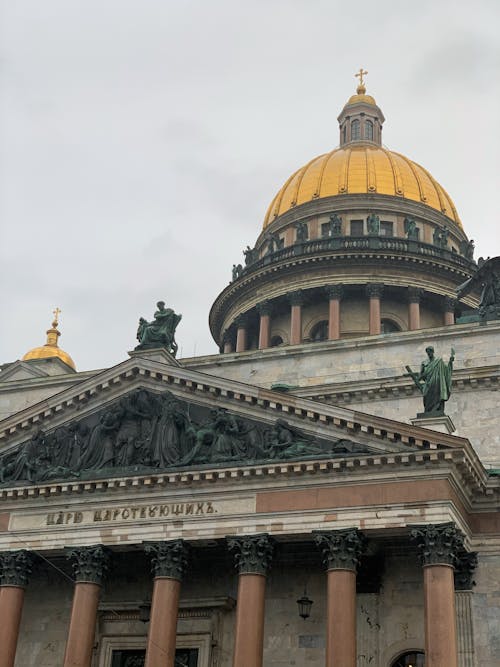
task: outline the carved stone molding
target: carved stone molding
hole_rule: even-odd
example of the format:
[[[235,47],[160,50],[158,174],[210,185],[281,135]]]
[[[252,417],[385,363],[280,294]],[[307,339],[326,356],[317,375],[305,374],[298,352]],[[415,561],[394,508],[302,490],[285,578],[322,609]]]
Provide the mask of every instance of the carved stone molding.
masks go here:
[[[33,553],[24,550],[13,551],[0,553],[0,586],[5,586],[26,587],[31,573],[33,558]]]
[[[255,574],[266,575],[271,563],[274,547],[274,543],[268,534],[258,534],[258,535],[238,537],[229,536],[226,538],[229,550],[234,551],[236,568],[238,569],[239,574]]]
[[[420,551],[420,555],[423,566],[440,564],[454,566],[458,563],[458,556],[465,551],[463,534],[458,530],[453,522],[441,524],[431,524],[415,526],[411,531],[410,535],[412,540],[416,543]]]
[[[145,552],[151,555],[152,570],[155,577],[164,577],[174,579],[181,581],[187,567],[188,546],[181,538],[176,540],[157,542],[148,542],[144,543],[144,548]]]
[[[408,302],[411,303],[420,303],[421,299],[423,295],[423,290],[419,288],[413,287],[408,287]]]
[[[456,591],[470,591],[474,587],[476,583],[473,578],[478,562],[478,557],[477,552],[467,552],[465,551],[458,554],[454,572],[455,588]]]
[[[380,283],[370,283],[366,285],[366,293],[369,298],[381,298],[383,294],[384,285]]]
[[[303,305],[304,301],[304,294],[303,290],[298,290],[296,291],[288,294],[287,297],[291,306],[299,306]]]
[[[109,568],[110,560],[110,551],[101,545],[95,545],[83,547],[71,547],[66,549],[67,558],[73,561],[73,568],[75,576],[76,583],[93,583],[102,585],[105,576]]]
[[[344,288],[342,284],[338,284],[336,285],[332,285],[325,287],[325,291],[329,299],[332,300],[334,299],[341,300],[343,296],[344,292]]]
[[[356,571],[365,545],[365,536],[356,528],[331,531],[314,531],[314,538],[316,544],[322,552],[323,560],[327,570],[339,569]]]

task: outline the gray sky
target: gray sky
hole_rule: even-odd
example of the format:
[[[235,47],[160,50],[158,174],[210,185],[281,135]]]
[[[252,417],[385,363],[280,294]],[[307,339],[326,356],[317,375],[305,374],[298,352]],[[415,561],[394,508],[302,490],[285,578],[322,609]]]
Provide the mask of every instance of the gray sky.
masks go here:
[[[0,362],[17,360],[31,347],[43,344],[54,306],[62,308],[60,346],[71,354],[79,370],[109,366],[124,360],[134,345],[138,316],[151,319],[158,298],[184,315],[176,333],[183,357],[216,352],[207,326],[211,302],[230,279],[232,264],[242,261],[241,249],[256,240],[269,202],[288,176],[310,159],[338,144],[337,115],[357,84],[353,74],[362,66],[368,70],[367,92],[374,95],[385,116],[384,143],[426,167],[452,196],[469,237],[476,239],[477,255],[500,255],[500,219],[496,197],[500,188],[499,155],[500,3],[496,0],[342,2],[335,0],[67,0],[0,0],[0,288],[1,306]]]

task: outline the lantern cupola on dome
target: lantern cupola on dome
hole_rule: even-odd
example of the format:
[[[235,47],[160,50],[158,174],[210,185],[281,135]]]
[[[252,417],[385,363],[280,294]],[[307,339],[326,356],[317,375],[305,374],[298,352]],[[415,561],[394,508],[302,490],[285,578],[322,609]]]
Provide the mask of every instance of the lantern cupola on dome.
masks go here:
[[[340,132],[340,147],[360,141],[369,142],[382,146],[382,126],[385,120],[384,115],[372,96],[366,94],[363,76],[369,73],[361,68],[356,76],[360,78],[360,82],[357,88],[356,94],[351,96],[338,117]]]

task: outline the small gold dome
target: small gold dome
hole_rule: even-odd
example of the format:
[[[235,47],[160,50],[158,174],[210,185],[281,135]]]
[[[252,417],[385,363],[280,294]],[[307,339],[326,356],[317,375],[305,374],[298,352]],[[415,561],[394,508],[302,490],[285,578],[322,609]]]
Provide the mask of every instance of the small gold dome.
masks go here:
[[[58,316],[61,311],[57,307],[54,311],[55,317],[51,328],[47,330],[47,341],[45,345],[34,348],[26,353],[22,358],[23,361],[48,358],[58,358],[74,370],[76,371],[76,366],[70,355],[60,348],[58,346],[58,338],[61,335],[57,328],[58,322]]]
[[[307,202],[322,198],[350,194],[375,194],[388,195],[421,203],[444,214],[461,228],[461,223],[453,202],[442,186],[422,167],[401,154],[373,144],[361,142],[347,145],[315,158],[294,173],[285,183],[274,198],[267,212],[263,225],[264,229],[279,216],[291,209]]]

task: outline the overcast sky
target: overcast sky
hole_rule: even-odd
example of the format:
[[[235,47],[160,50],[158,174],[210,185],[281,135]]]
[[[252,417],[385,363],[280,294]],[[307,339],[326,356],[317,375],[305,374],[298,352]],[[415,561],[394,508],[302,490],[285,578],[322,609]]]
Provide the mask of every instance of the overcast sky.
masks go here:
[[[1,311],[0,363],[19,359],[28,349],[43,344],[55,305],[62,309],[60,346],[71,354],[79,370],[106,367],[122,361],[133,347],[139,315],[151,319],[159,298],[184,315],[176,333],[183,357],[216,352],[208,327],[208,313],[213,300],[230,279],[232,264],[242,261],[241,249],[256,240],[269,202],[291,173],[315,156],[338,145],[337,115],[357,85],[353,75],[361,66],[368,70],[367,89],[385,113],[384,144],[425,166],[453,197],[468,236],[476,240],[477,256],[500,254],[499,174],[500,2],[493,0],[343,2],[331,0],[0,0],[0,281]]]

